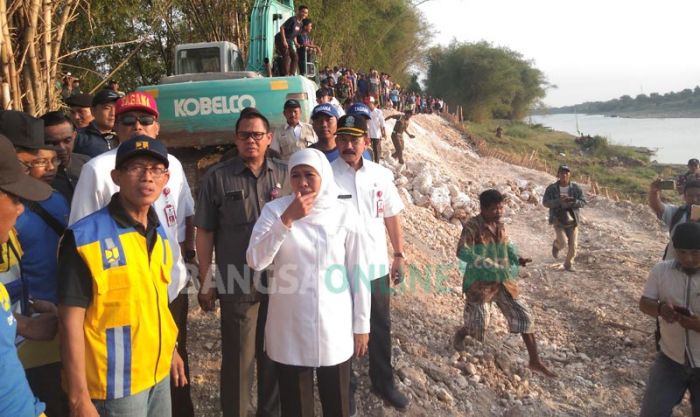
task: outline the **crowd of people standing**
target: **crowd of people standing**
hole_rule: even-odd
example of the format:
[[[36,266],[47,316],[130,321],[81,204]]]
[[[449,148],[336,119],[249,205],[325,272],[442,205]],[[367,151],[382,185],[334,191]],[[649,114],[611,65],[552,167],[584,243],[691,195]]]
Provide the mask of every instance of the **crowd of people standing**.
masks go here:
[[[66,111],[51,111],[38,118],[16,111],[0,111],[0,370],[0,416],[193,416],[187,341],[190,281],[196,282],[198,304],[205,313],[220,309],[221,350],[220,397],[223,416],[313,417],[316,384],[324,416],[357,416],[355,362],[367,354],[372,392],[402,413],[411,401],[396,385],[392,363],[391,289],[403,280],[405,260],[401,199],[392,172],[379,162],[389,156],[404,164],[404,133],[412,139],[411,119],[416,112],[442,111],[442,100],[403,92],[390,76],[371,69],[365,74],[341,67],[324,69],[310,120],[302,120],[302,103],[292,98],[280,104],[286,124],[276,127],[255,107],[241,110],[231,142],[237,151],[207,170],[194,196],[180,161],[159,140],[159,111],[155,98],[144,92],[121,93],[114,84],[92,96],[73,89],[65,97]],[[678,188],[684,198],[681,206],[662,203],[660,181],[650,185],[649,206],[669,228],[670,241],[663,259],[651,272],[640,301],[640,311],[657,319],[659,348],[642,403],[641,416],[669,415],[686,390],[697,392],[695,360],[700,327],[697,279],[700,269],[700,183],[696,178],[699,162],[692,158]],[[503,222],[506,197],[496,190],[485,190],[479,196],[480,212],[464,224],[455,255],[463,263],[464,321],[452,338],[454,349],[463,350],[466,337],[483,341],[493,302],[503,312],[510,332],[522,334],[531,369],[549,377],[557,377],[539,357],[533,314],[519,292],[518,269],[532,263],[512,246]],[[573,168],[562,164],[542,199],[554,231],[552,257],[566,250],[562,269],[573,273],[585,193],[571,178]],[[292,69],[291,45],[313,47],[312,40],[300,45],[293,31],[280,36]],[[294,17],[309,35],[308,7]],[[393,152],[389,154],[386,120],[396,119],[391,136]],[[256,384],[257,410],[249,395]],[[382,108],[399,111],[385,118]]]

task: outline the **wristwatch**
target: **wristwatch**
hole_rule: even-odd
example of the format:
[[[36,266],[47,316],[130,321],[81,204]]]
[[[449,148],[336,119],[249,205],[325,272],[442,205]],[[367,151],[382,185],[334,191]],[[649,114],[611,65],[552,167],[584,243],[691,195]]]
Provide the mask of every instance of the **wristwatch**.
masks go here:
[[[185,262],[189,262],[195,259],[196,257],[196,251],[191,249],[190,250],[186,250],[184,254],[184,258]]]
[[[394,257],[405,258],[404,254],[402,253],[404,252],[395,252],[394,255]]]

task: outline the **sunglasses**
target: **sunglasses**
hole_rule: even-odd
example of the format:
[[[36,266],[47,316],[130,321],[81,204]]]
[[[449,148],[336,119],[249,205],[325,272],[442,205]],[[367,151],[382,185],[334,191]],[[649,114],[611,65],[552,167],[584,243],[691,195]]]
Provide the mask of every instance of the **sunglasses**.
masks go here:
[[[155,123],[156,119],[155,116],[148,115],[144,116],[134,116],[128,115],[120,118],[119,121],[122,124],[126,126],[131,126],[135,125],[137,121],[144,126],[149,126]]]

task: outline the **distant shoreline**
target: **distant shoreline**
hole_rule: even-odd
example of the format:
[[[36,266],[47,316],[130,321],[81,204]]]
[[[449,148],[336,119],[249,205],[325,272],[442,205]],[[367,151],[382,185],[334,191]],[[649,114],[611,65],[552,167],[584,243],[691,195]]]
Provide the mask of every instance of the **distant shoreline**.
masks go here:
[[[658,119],[681,118],[700,118],[700,110],[696,111],[652,112],[647,111],[625,112],[610,112],[606,113],[602,112],[596,113],[579,113],[577,114],[591,116],[599,115],[607,117],[613,117],[637,119]],[[531,115],[544,116],[549,116],[561,114],[576,114],[571,112],[557,112],[540,111],[531,113]]]

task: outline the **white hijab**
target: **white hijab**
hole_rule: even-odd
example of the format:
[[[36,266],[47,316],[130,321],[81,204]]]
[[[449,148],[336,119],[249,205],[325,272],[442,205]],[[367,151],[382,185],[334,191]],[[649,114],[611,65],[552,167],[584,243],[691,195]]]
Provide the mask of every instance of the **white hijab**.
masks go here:
[[[335,182],[332,168],[326,157],[321,151],[311,148],[307,148],[296,152],[292,155],[288,163],[289,175],[291,178],[291,170],[298,165],[307,165],[315,169],[321,178],[321,185],[314,202],[312,211],[303,220],[307,220],[313,222],[316,217],[332,207],[338,204],[338,197],[340,193],[340,189]]]

